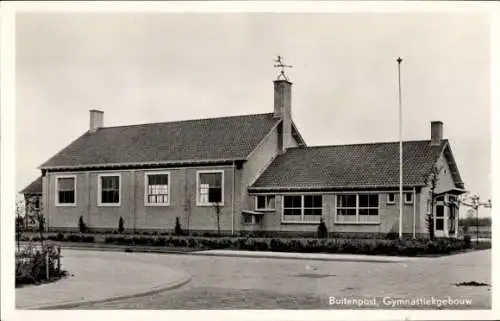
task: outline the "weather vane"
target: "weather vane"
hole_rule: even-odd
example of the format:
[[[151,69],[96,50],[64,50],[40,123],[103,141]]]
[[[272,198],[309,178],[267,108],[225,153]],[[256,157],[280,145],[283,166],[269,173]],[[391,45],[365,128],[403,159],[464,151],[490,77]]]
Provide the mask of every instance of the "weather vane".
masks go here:
[[[288,77],[285,74],[285,68],[292,68],[292,65],[287,65],[283,63],[283,57],[279,55],[278,55],[276,59],[274,61],[278,63],[273,66],[276,68],[281,68],[280,73],[277,78],[277,80],[281,80],[282,79],[288,81],[289,81]]]

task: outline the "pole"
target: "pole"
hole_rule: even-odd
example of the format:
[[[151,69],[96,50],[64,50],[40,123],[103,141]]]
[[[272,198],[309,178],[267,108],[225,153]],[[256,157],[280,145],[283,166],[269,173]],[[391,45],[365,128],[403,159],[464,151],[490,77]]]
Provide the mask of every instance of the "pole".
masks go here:
[[[415,240],[416,236],[416,190],[414,186],[413,191],[413,237]]]
[[[402,223],[403,215],[403,155],[402,132],[402,109],[401,86],[401,62],[403,61],[401,57],[398,57],[397,61],[398,63],[398,76],[399,110],[399,213],[399,238],[402,239],[403,235],[403,221]]]
[[[479,197],[475,206],[476,214],[476,244],[477,248],[479,244],[479,218],[478,214],[479,202]]]

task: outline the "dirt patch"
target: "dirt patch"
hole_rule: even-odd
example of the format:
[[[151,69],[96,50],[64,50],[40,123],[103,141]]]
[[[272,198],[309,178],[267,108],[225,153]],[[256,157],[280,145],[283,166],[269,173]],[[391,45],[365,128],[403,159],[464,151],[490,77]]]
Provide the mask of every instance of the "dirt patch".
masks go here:
[[[333,277],[337,276],[332,274],[328,274],[310,273],[303,273],[294,275],[296,277],[313,278],[323,278],[329,277]]]
[[[490,286],[489,284],[481,282],[473,281],[466,281],[468,282],[463,282],[457,283],[454,285],[459,286]]]

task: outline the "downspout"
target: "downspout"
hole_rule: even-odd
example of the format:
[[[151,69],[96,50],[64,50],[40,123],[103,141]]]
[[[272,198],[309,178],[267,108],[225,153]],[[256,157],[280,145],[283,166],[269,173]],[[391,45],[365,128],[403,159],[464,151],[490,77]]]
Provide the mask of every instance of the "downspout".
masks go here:
[[[235,214],[234,212],[235,208],[235,185],[236,181],[235,172],[235,163],[233,160],[233,164],[232,169],[233,169],[232,180],[233,181],[232,188],[232,224],[231,235],[234,236],[234,232]]]
[[[137,198],[137,186],[140,184],[137,184],[137,170],[134,170],[133,173],[133,189],[132,194],[133,210],[133,214],[132,212],[133,218],[133,230],[134,234],[136,233],[137,229],[137,204],[136,206]],[[143,184],[146,184],[146,180],[145,183]]]
[[[90,172],[87,171],[86,173],[87,187],[88,185],[87,196],[87,217],[89,228],[91,225],[91,203],[92,205],[91,198],[91,188],[92,184],[91,183]],[[96,227],[97,229],[97,226]]]
[[[413,188],[413,237],[415,240],[416,236],[416,190],[414,186]]]

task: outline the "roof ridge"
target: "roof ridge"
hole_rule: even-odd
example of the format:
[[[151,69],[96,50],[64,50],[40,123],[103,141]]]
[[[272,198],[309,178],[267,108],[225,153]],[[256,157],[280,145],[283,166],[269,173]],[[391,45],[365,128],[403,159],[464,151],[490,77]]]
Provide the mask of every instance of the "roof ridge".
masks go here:
[[[292,147],[288,149],[309,149],[318,148],[339,147],[360,146],[367,145],[371,145],[392,144],[397,144],[400,142],[398,141],[389,141],[385,142],[379,142],[357,143],[341,144],[333,145],[319,145],[311,146],[311,145],[300,147]],[[432,140],[429,139],[425,140],[408,140],[402,142],[404,143],[408,143],[425,142],[429,142]],[[447,139],[443,139],[443,142],[448,141]]]
[[[150,125],[169,124],[176,124],[186,122],[191,122],[207,120],[226,119],[241,117],[258,116],[271,115],[274,113],[270,112],[269,113],[249,114],[238,115],[228,116],[216,117],[202,118],[190,119],[160,122],[145,123],[139,124],[122,125],[112,126],[108,126],[99,128],[98,130],[112,129],[116,128],[131,127],[146,126]]]

